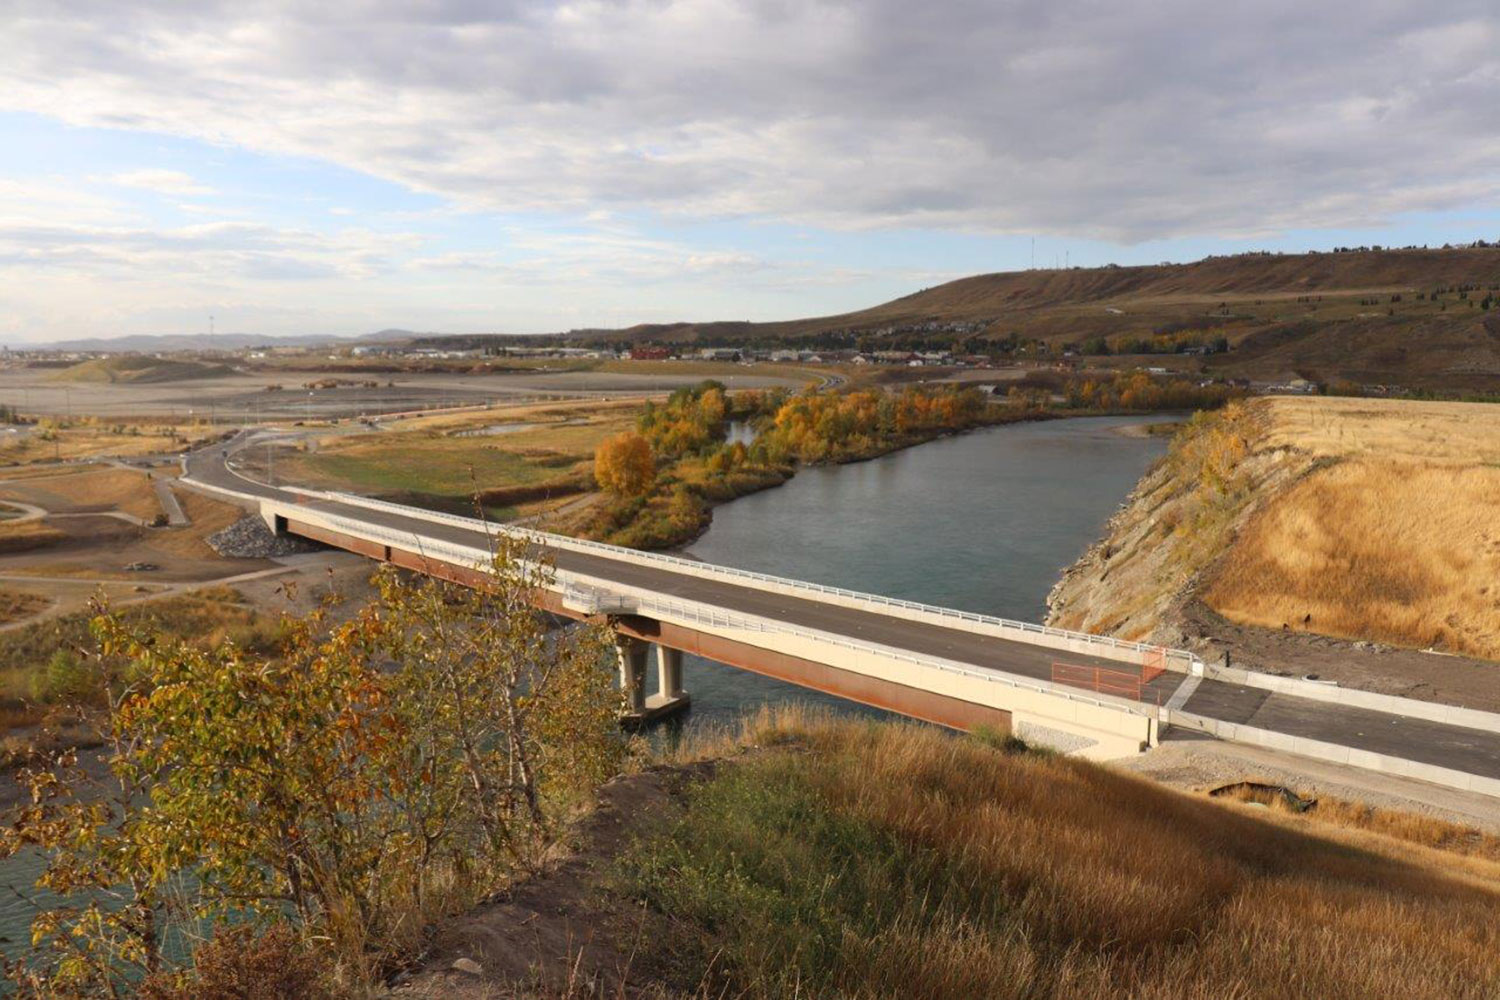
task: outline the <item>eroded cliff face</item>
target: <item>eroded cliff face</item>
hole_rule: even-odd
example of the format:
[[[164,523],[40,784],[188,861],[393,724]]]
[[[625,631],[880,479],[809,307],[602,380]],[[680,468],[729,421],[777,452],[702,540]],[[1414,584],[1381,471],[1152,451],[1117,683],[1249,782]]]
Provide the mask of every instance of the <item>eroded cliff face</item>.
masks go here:
[[[1104,536],[1067,570],[1048,596],[1048,625],[1180,646],[1191,644],[1192,636],[1184,634],[1182,611],[1258,504],[1314,467],[1315,457],[1290,447],[1269,445],[1267,401],[1250,399],[1211,414],[1199,414],[1179,431],[1165,457],[1146,474],[1107,526]]]

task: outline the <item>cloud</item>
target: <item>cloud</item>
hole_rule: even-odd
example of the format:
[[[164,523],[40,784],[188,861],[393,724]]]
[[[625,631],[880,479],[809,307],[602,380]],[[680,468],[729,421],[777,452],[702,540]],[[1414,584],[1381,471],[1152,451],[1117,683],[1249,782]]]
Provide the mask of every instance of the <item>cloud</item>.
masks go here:
[[[355,228],[330,234],[251,223],[222,221],[165,229],[70,224],[0,219],[0,269],[37,272],[60,272],[104,281],[139,280],[169,274],[180,287],[210,283],[257,281],[362,280],[388,274],[425,240],[416,234],[379,234]]]
[[[54,224],[73,224],[123,221],[129,214],[117,202],[90,192],[82,191],[64,179],[39,177],[22,180],[0,177],[0,225],[30,222]]]
[[[215,189],[199,183],[189,174],[179,171],[164,169],[140,169],[110,176],[104,179],[116,185],[146,190],[162,194],[178,196],[197,196],[213,194]]]
[[[905,0],[597,0],[406,3],[384,0],[315,4],[109,4],[79,0],[17,1],[1,17],[10,55],[0,66],[0,105],[87,125],[151,130],[332,161],[477,209],[608,215],[643,211],[690,219],[754,218],[834,228],[921,227],[1081,236],[1124,242],[1180,236],[1261,234],[1291,228],[1373,226],[1397,213],[1492,205],[1500,193],[1500,21],[1490,2],[1424,4],[1403,0],[1205,5],[1196,0],[1120,5],[1088,0],[971,0],[915,5]]]

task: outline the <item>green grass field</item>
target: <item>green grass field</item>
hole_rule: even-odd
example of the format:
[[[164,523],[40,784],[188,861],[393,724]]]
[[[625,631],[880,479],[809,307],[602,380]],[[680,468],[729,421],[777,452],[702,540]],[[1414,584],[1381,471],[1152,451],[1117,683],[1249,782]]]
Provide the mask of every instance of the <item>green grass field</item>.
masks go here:
[[[316,450],[277,458],[278,474],[312,485],[368,493],[410,493],[452,498],[472,496],[476,490],[485,492],[552,483],[578,482],[590,476],[594,449],[603,438],[633,424],[634,409],[614,408],[592,413],[564,412],[546,417],[543,425],[512,434],[464,437],[461,432],[501,422],[491,413],[463,423],[449,422],[439,427],[325,438]]]

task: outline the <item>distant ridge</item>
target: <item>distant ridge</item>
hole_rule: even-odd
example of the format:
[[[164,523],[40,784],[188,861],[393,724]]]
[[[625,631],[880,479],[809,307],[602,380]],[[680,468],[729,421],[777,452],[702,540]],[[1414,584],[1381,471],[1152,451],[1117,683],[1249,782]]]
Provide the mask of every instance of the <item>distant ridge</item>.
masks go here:
[[[1193,263],[1013,271],[974,275],[927,288],[863,310],[829,316],[774,322],[715,321],[644,324],[616,330],[579,331],[584,338],[676,342],[717,339],[734,340],[805,336],[841,330],[878,332],[882,327],[927,323],[976,323],[985,336],[1002,336],[1017,332],[1044,338],[1087,332],[1119,332],[1156,320],[1163,310],[1192,314],[1221,301],[1322,294],[1416,292],[1439,286],[1471,285],[1481,289],[1500,284],[1500,245],[1444,249],[1367,249],[1297,254],[1256,253],[1208,257]],[[1109,313],[1107,306],[1121,307],[1121,312]]]
[[[1300,254],[1257,253],[1206,258],[1195,263],[1015,271],[965,277],[851,313],[778,322],[679,322],[574,334],[574,340],[596,343],[649,342],[679,345],[738,345],[911,350],[942,346],[980,353],[994,348],[1057,355],[1134,354],[1140,364],[1171,364],[1207,375],[1276,382],[1299,378],[1314,382],[1342,382],[1500,395],[1500,246],[1480,244],[1463,248],[1360,249]],[[1174,336],[1199,343],[1226,342],[1228,350],[1170,362]],[[1140,352],[1155,339],[1166,340],[1166,354]]]

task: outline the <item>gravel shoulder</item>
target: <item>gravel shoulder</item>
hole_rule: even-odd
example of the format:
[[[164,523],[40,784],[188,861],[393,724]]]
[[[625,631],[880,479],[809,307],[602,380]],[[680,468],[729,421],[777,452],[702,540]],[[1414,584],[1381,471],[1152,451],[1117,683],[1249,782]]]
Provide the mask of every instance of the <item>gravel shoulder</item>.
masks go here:
[[[1204,792],[1226,784],[1248,780],[1290,787],[1304,797],[1340,799],[1361,802],[1374,807],[1419,814],[1500,834],[1500,799],[1408,779],[1317,761],[1264,748],[1221,742],[1197,735],[1169,733],[1160,745],[1139,756],[1112,761],[1108,766],[1140,775],[1186,791]]]

